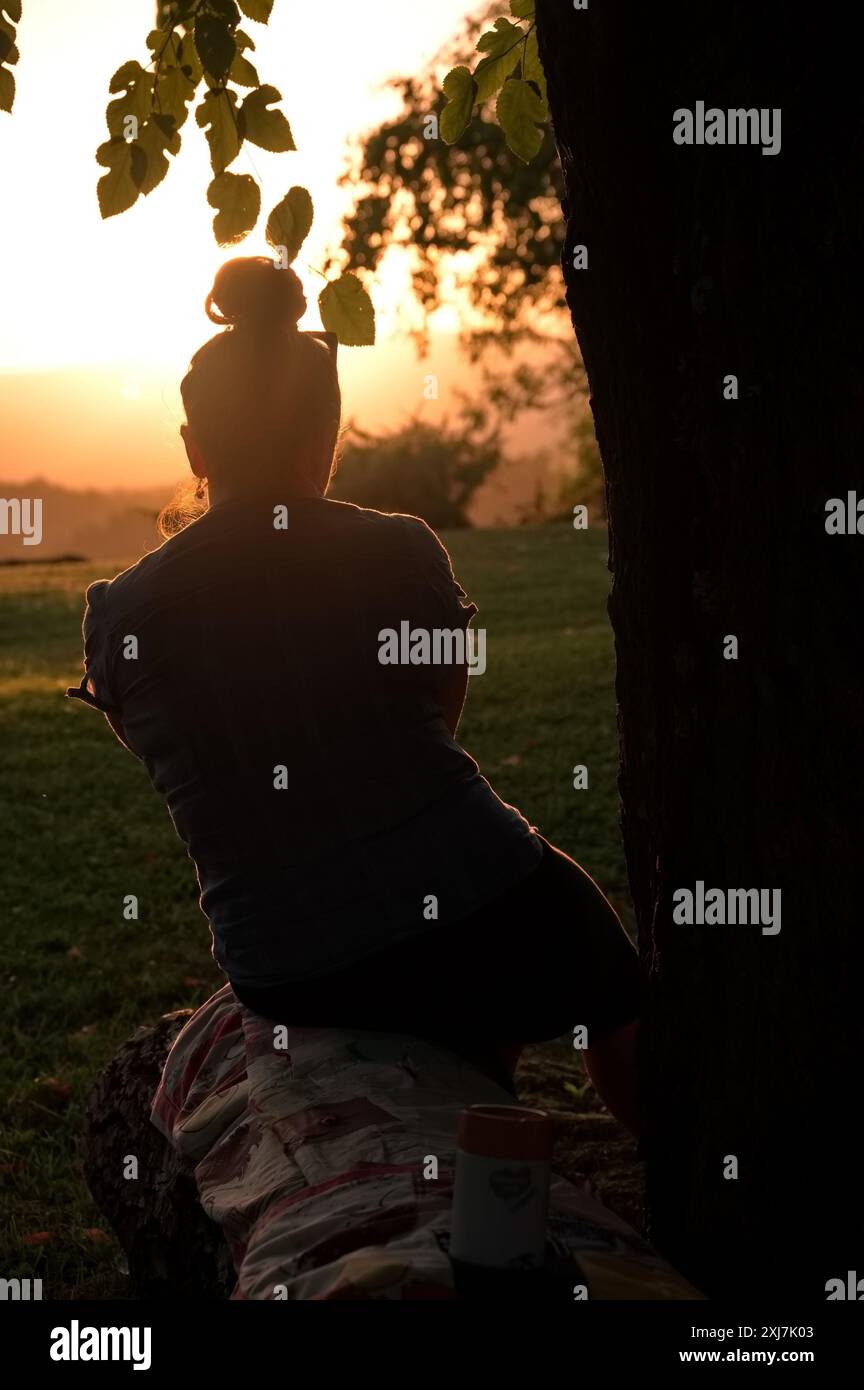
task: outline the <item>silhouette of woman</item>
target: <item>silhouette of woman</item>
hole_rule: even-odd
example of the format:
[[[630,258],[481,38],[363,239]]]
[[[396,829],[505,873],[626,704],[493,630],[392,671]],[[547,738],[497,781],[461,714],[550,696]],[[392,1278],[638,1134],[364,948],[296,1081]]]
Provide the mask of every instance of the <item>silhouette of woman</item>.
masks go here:
[[[239,258],[221,267],[205,307],[224,329],[196,353],[181,388],[187,419],[181,431],[199,496],[196,519],[176,507],[163,516],[166,542],[118,576],[89,586],[84,626],[86,675],[72,694],[104,711],[121,741],[143,761],[196,868],[215,956],[239,999],[260,1014],[286,1023],[402,1031],[438,1040],[476,1060],[513,1065],[522,1044],[587,1027],[589,1073],[611,1108],[635,1130],[633,1053],[640,988],[637,956],[608,901],[584,871],[499,798],[455,737],[468,681],[464,632],[476,609],[455,579],[446,550],[424,521],[327,500],[341,416],[335,340],[296,329],[307,304],[297,275],[264,258]],[[384,660],[382,638],[386,632],[409,634],[408,660]]]

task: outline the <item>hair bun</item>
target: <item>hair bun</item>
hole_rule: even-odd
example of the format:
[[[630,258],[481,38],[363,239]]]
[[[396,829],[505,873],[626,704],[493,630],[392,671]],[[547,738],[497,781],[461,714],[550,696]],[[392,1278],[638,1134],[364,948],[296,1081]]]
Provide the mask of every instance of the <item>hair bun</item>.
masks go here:
[[[279,328],[295,327],[305,312],[307,305],[300,279],[291,267],[281,269],[268,257],[241,257],[230,260],[221,266],[205,302],[205,310],[209,319],[216,324],[266,333]]]

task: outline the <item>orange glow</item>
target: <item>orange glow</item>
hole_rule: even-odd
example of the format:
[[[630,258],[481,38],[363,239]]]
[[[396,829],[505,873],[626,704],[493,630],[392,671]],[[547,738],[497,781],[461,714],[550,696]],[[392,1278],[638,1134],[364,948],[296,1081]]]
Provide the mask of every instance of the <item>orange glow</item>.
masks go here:
[[[338,243],[340,215],[350,196],[336,185],[349,140],[398,108],[398,98],[382,86],[391,74],[417,71],[456,29],[471,0],[436,0],[435,5],[406,5],[403,0],[379,0],[373,8],[339,0],[324,8],[277,0],[270,26],[243,23],[257,44],[253,57],[262,80],[279,88],[299,152],[279,156],[245,145],[231,171],[252,173],[263,186],[260,226],[237,248],[221,251],[213,239],[206,191],[211,175],[206,142],[191,113],[182,130],[183,147],[162,185],[128,212],[103,223],[97,207],[95,149],[107,136],[104,118],[110,76],[127,59],[146,61],[145,37],[153,21],[153,0],[28,0],[18,33],[17,95],[12,115],[0,115],[0,167],[4,176],[0,251],[4,288],[0,325],[0,400],[5,412],[0,478],[50,476],[67,483],[112,486],[161,480],[181,471],[175,436],[181,413],[175,388],[192,353],[213,330],[203,315],[203,300],[218,265],[233,254],[263,254],[266,213],[294,183],[310,188],[316,221],[297,264],[311,306],[302,326],[319,326],[316,299],[323,282],[311,267],[320,266],[328,244]],[[340,360],[349,412],[370,423],[401,418],[422,398],[422,370],[407,343],[398,354],[408,399],[393,400],[395,307],[404,290],[403,273],[396,262],[371,288],[378,315],[379,349],[342,350]],[[32,392],[12,373],[49,373]],[[117,459],[117,413],[128,441],[128,457]]]

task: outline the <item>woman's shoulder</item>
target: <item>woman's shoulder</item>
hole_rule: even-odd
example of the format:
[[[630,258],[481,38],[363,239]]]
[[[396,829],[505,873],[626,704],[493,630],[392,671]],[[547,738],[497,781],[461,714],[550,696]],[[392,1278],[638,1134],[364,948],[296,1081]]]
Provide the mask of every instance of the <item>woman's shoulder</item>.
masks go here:
[[[414,549],[418,547],[436,550],[443,549],[442,543],[426,521],[415,515],[397,512],[385,512],[334,499],[326,499],[327,515],[334,524],[365,531],[380,537],[385,535]]]
[[[323,500],[323,512],[333,520],[348,525],[387,527],[391,529],[399,528],[406,522],[418,521],[418,518],[399,513],[383,511],[342,500],[329,497]]]
[[[90,583],[85,594],[87,608],[93,619],[108,618],[122,601],[128,600],[153,571],[158,562],[157,558],[164,547],[160,546],[153,551],[147,553],[134,563],[110,578],[101,578]]]
[[[102,578],[94,581],[90,583],[85,592],[85,599],[89,607],[96,609],[102,607],[112,580]]]

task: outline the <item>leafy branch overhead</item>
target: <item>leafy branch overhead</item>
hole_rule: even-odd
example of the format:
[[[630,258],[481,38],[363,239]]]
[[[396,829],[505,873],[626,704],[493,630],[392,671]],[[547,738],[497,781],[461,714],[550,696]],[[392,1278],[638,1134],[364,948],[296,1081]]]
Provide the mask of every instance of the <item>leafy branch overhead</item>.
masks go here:
[[[543,144],[544,126],[549,116],[545,78],[539,55],[533,0],[511,0],[511,19],[500,17],[495,20],[494,27],[481,35],[476,49],[481,56],[473,71],[467,66],[455,66],[444,78],[442,91],[447,101],[440,119],[440,135],[447,144],[455,144],[467,130],[477,109],[497,97],[495,113],[509,149],[526,164],[538,154]]]
[[[20,22],[22,14],[22,0],[0,0],[0,111],[11,112],[16,91],[15,78],[11,68],[19,61],[19,53],[16,43],[16,25]]]
[[[103,219],[123,213],[161,184],[181,146],[181,131],[195,103],[195,122],[207,139],[213,176],[206,193],[209,205],[216,210],[212,228],[219,246],[231,246],[243,240],[258,223],[261,210],[261,191],[253,175],[229,170],[246,142],[273,153],[291,152],[296,148],[288,119],[277,105],[283,100],[277,87],[263,84],[248,54],[255,51],[254,40],[240,27],[243,16],[262,25],[269,21],[275,0],[170,0],[157,6],[157,27],[146,38],[150,56],[146,66],[135,60],[124,63],[111,78],[106,116],[109,138],[96,151],[97,162],[106,170],[96,186]],[[374,343],[374,310],[368,295],[354,275],[327,284],[318,301],[324,326],[346,344]],[[294,186],[268,216],[265,235],[283,268],[294,261],[312,224],[312,202],[307,190]],[[14,45],[5,51],[7,30],[10,44],[15,32],[2,15],[3,10],[20,19],[20,0],[0,0],[0,57],[9,62],[18,60]],[[14,83],[7,103],[5,68],[0,67],[0,103],[10,108]]]
[[[341,252],[349,268],[363,278],[375,274],[392,251],[405,256],[411,280],[397,307],[404,328],[421,350],[427,346],[433,314],[455,294],[464,311],[460,316],[460,341],[473,356],[483,355],[487,346],[526,341],[549,316],[560,321],[563,335],[567,321],[561,264],[565,230],[561,208],[562,176],[550,122],[546,122],[540,151],[528,164],[512,152],[494,114],[493,101],[481,108],[456,144],[442,140],[442,115],[449,98],[441,90],[441,75],[460,66],[471,70],[483,55],[477,53],[478,40],[501,12],[501,0],[487,0],[481,11],[469,13],[439,52],[412,76],[392,79],[391,86],[402,103],[355,146],[340,183],[351,196],[351,206],[344,219]]]

